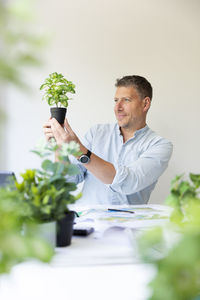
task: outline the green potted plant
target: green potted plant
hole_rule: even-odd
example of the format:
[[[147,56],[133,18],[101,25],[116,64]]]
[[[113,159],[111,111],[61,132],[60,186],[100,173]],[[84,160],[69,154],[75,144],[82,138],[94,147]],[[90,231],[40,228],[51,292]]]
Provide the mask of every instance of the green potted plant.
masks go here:
[[[75,196],[70,193],[76,190],[76,184],[67,181],[66,177],[77,174],[79,170],[77,166],[71,164],[69,160],[69,155],[76,154],[74,155],[79,155],[79,146],[74,142],[67,144],[65,144],[61,147],[57,146],[54,140],[52,140],[47,144],[41,144],[37,149],[32,151],[33,152],[42,158],[41,169],[29,169],[21,175],[23,179],[22,182],[15,181],[16,189],[23,195],[23,200],[30,208],[31,212],[28,216],[28,218],[40,223],[46,224],[50,222],[56,222],[57,226],[57,246],[65,246],[71,243],[72,230],[75,213],[69,210],[68,205],[75,202],[81,195]],[[63,237],[61,233],[63,221],[68,223],[69,239],[63,242],[59,240]],[[57,162],[53,162],[49,159],[47,157],[58,151],[59,161]]]
[[[165,202],[173,208],[171,215],[169,224],[146,232],[141,237],[139,241],[140,249],[140,253],[144,262],[152,264],[157,271],[154,277],[149,284],[151,294],[148,299],[153,300],[163,299],[166,300],[185,300],[187,299],[196,300],[200,299],[200,258],[199,254],[200,250],[200,174],[189,173],[189,179],[185,179],[183,175],[178,175],[172,180],[170,193]],[[155,253],[155,249],[159,250],[156,255],[151,255]],[[176,240],[170,238],[175,234]]]
[[[22,228],[24,221],[25,215],[29,215],[30,211],[28,207],[22,202],[21,194],[16,190],[5,187],[0,189],[0,274],[9,272],[13,266],[28,259],[36,258],[44,262],[49,262],[54,254],[54,251],[50,245],[44,240],[39,237],[35,224],[30,221],[27,221],[27,231],[22,233]]]
[[[54,117],[61,124],[65,123],[64,122],[68,104],[68,100],[72,100],[66,95],[69,93],[75,94],[75,86],[72,82],[67,80],[62,74],[57,74],[59,73],[55,72],[51,74],[50,74],[48,78],[46,78],[44,83],[40,86],[40,90],[44,90],[43,100],[46,100],[47,102],[50,106],[55,105],[57,106],[50,109],[51,113],[51,117]]]

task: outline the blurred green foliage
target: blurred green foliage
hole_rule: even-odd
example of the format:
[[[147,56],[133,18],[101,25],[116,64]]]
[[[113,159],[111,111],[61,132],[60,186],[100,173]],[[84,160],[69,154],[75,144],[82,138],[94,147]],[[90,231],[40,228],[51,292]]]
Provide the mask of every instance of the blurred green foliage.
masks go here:
[[[39,36],[35,29],[32,13],[33,9],[33,0],[18,0],[12,1],[0,0],[0,84],[1,88],[0,103],[0,143],[1,141],[1,135],[6,117],[5,110],[5,103],[6,101],[4,92],[9,84],[25,89],[30,87],[24,72],[29,66],[38,66],[41,64],[40,53],[41,46],[47,43],[44,35]],[[23,198],[19,191],[8,188],[0,188],[0,273],[9,272],[12,266],[29,258],[35,258],[45,262],[49,262],[53,254],[52,248],[44,241],[38,238],[35,225],[28,218],[32,213],[30,207],[23,202]],[[26,231],[23,232],[23,225],[26,218]],[[1,145],[0,150],[3,149]]]
[[[188,180],[185,180],[183,175],[177,176],[172,181],[170,194],[165,202],[173,208],[170,218],[169,224],[163,227],[155,228],[150,231],[145,232],[139,240],[140,253],[143,261],[151,263],[156,267],[157,271],[156,275],[149,285],[151,289],[152,293],[148,300],[196,300],[200,298],[200,212],[200,174],[194,174],[190,173]],[[159,255],[154,251],[159,249]]]
[[[16,190],[13,190],[8,188],[1,188],[0,191],[0,273],[7,273],[11,270],[12,266],[16,264],[27,260],[28,259],[38,259],[44,262],[49,262],[54,254],[54,251],[51,246],[44,241],[38,238],[37,232],[34,224],[28,221],[26,223],[26,230],[24,233],[23,230],[24,217],[31,213],[30,212],[27,207],[23,204],[22,200],[17,194]]]
[[[169,195],[166,200],[166,204],[174,208],[173,212],[171,216],[171,221],[181,225],[191,221],[198,220],[198,216],[200,215],[199,206],[200,208],[200,175],[191,173],[189,175],[189,179],[187,180],[184,179],[184,175],[179,175],[174,178],[171,183],[171,190]]]
[[[31,23],[31,19],[33,21],[32,11],[33,9],[33,1],[29,0],[22,0],[8,1],[0,0],[0,35],[1,39],[0,46],[0,81],[1,85],[5,85],[5,83],[12,83],[20,87],[27,87],[26,78],[23,72],[26,67],[34,66],[38,66],[41,62],[40,55],[40,51],[39,51],[46,41],[45,42],[44,36],[39,36],[38,32],[34,32],[34,27]]]
[[[27,205],[31,212],[27,217],[39,222],[55,221],[63,217],[68,210],[67,205],[75,202],[82,194],[75,196],[70,193],[77,189],[76,183],[68,182],[66,176],[72,176],[79,173],[79,169],[77,166],[70,163],[69,158],[69,154],[79,155],[79,146],[73,142],[63,145],[60,149],[56,144],[52,138],[52,142],[46,143],[41,147],[33,151],[36,154],[42,158],[41,169],[29,169],[24,172],[21,175],[23,179],[20,183],[16,181],[15,184],[23,203]],[[53,162],[49,159],[46,158],[54,153],[59,152],[59,161]]]
[[[153,292],[152,296],[148,299],[155,300],[194,300],[200,293],[200,233],[191,231],[189,232],[185,232],[178,243],[174,245],[174,246],[165,257],[155,262],[157,269],[157,273],[150,286]]]
[[[30,258],[35,258],[45,262],[49,262],[54,253],[51,247],[44,241],[38,238],[35,224],[44,222],[55,221],[63,217],[68,210],[67,205],[77,200],[82,195],[73,196],[70,192],[76,190],[76,184],[68,182],[66,176],[76,175],[80,171],[76,166],[71,164],[69,159],[69,155],[80,155],[79,149],[79,145],[74,142],[66,144],[61,147],[57,146],[53,138],[52,141],[48,143],[42,141],[32,152],[38,155],[42,160],[41,169],[28,169],[22,174],[23,182],[16,181],[0,189],[0,273],[9,272],[12,266],[18,263],[26,260]],[[48,157],[56,152],[59,158],[59,162],[52,162]],[[26,230],[23,230],[25,224]]]
[[[29,67],[39,67],[42,63],[41,56],[41,50],[43,46],[47,44],[47,39],[45,35],[38,32],[33,18],[34,4],[34,0],[13,0],[15,1],[0,0],[0,88],[1,86],[0,98],[0,162],[4,162],[1,158],[3,151],[3,145],[2,140],[4,135],[6,116],[6,112],[5,108],[6,104],[6,91],[8,86],[12,84],[14,86],[25,90],[29,90],[30,84],[25,73]]]

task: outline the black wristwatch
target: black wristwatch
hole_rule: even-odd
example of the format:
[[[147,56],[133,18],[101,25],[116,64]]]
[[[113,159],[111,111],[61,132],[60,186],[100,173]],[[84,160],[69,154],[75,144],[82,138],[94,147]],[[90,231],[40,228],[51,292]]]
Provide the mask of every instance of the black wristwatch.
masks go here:
[[[90,162],[90,158],[91,154],[92,154],[90,150],[88,150],[87,153],[80,156],[79,161],[84,164],[86,164]]]

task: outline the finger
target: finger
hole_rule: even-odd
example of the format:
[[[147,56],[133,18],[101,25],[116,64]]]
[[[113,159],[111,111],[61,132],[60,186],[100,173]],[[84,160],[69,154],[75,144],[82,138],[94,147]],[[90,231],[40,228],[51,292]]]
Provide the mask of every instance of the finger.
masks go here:
[[[50,121],[48,121],[43,124],[43,128],[50,128],[51,126]]]
[[[61,132],[63,131],[63,129],[60,123],[54,118],[53,117],[50,121],[50,126],[51,124],[52,131],[56,131]]]
[[[44,128],[43,131],[45,135],[53,135],[53,132],[51,128]]]
[[[64,126],[69,133],[73,133],[73,131],[69,124],[67,119],[65,119],[64,124]]]
[[[54,135],[49,133],[50,134],[46,134],[45,136],[48,142],[51,138],[54,138]]]
[[[58,144],[61,144],[67,140],[67,133],[63,128],[57,121],[57,120],[53,118],[50,122],[51,122],[51,126],[52,132]]]

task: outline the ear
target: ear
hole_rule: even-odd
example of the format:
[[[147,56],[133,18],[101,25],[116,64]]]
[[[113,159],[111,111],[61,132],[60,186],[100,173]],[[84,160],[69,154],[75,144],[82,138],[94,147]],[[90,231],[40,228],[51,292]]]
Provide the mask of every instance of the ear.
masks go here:
[[[145,97],[143,100],[144,106],[144,112],[147,112],[149,109],[151,105],[151,99],[149,97]]]

